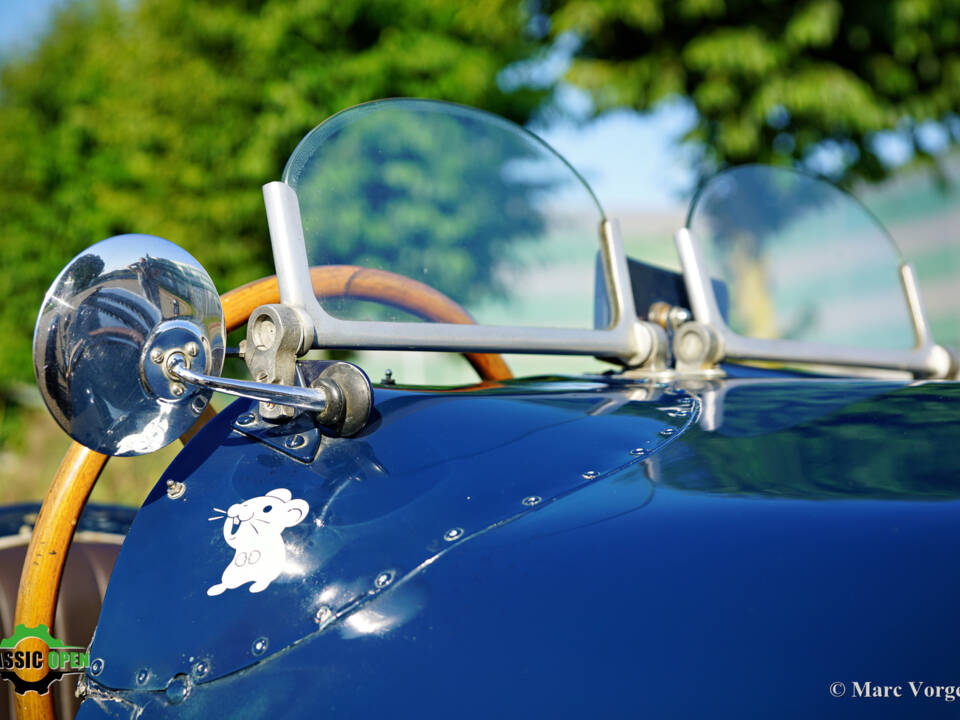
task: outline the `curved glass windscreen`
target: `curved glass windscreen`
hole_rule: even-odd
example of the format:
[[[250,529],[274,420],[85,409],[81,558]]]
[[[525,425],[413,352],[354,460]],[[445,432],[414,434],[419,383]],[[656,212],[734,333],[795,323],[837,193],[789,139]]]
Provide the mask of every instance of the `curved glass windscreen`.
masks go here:
[[[291,155],[282,177],[298,194],[308,259],[311,265],[350,265],[389,271],[423,282],[458,302],[482,325],[593,328],[595,296],[607,302],[597,258],[603,210],[583,179],[555,151],[529,132],[497,116],[466,107],[428,100],[398,99],[360,105],[337,114],[310,132]],[[395,308],[347,297],[321,297],[323,310],[340,319],[406,321],[419,319]],[[605,306],[597,310],[597,317],[608,317]]]
[[[881,224],[851,195],[822,180],[787,169],[764,166],[741,166],[720,173],[701,188],[692,204],[686,224],[702,247],[708,275],[725,283],[724,298],[717,300],[729,328],[744,337],[792,340],[879,349],[911,349],[916,342],[900,275],[901,255]]]

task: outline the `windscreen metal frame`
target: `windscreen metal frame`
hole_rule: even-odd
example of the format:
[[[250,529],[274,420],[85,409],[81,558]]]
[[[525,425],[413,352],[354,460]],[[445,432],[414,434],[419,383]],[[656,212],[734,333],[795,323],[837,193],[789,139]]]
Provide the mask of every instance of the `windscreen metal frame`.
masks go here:
[[[727,325],[720,311],[701,244],[690,228],[685,227],[676,232],[675,241],[694,320],[712,328],[719,334],[723,349],[721,359],[755,361],[768,361],[869,368],[906,371],[922,377],[947,378],[957,374],[957,360],[949,350],[935,343],[922,303],[914,270],[908,262],[900,262],[899,274],[915,337],[915,346],[911,349],[878,349],[781,339],[761,339],[739,335]]]
[[[611,311],[611,325],[604,329],[580,329],[493,325],[472,325],[426,322],[393,322],[338,319],[324,310],[313,291],[298,198],[295,190],[285,182],[275,181],[262,186],[282,303],[305,310],[313,322],[315,330],[314,347],[327,349],[414,350],[466,352],[494,352],[596,356],[603,359],[614,359],[627,366],[640,366],[652,356],[659,328],[641,320],[637,316],[625,252],[616,220],[605,219],[599,228],[599,246],[608,305]]]

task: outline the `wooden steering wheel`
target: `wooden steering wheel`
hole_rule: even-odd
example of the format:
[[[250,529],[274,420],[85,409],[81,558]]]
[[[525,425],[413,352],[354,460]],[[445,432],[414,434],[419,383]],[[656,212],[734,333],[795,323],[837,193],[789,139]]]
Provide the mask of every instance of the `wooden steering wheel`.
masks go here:
[[[13,623],[34,627],[40,624],[52,627],[65,561],[78,520],[93,487],[109,457],[74,442],[68,450],[56,473],[42,505],[31,537],[22,571]],[[451,299],[427,285],[394,273],[353,266],[324,266],[310,269],[313,288],[318,297],[347,297],[378,302],[397,307],[427,320],[446,323],[471,324],[475,322],[467,312]],[[244,325],[253,311],[261,305],[280,302],[277,276],[270,276],[232,290],[221,296],[226,333]],[[30,693],[15,696],[17,718],[53,720],[55,716],[51,693],[40,695]],[[511,371],[499,354],[463,353],[483,381],[511,379]],[[199,419],[181,438],[185,444],[215,415],[209,404]]]

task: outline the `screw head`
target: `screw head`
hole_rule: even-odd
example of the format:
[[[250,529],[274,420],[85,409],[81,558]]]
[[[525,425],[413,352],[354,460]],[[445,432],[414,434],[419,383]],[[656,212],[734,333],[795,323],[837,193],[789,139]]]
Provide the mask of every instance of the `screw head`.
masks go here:
[[[192,409],[196,414],[200,414],[206,406],[207,402],[205,398],[201,396],[196,396],[191,404]]]
[[[665,428],[658,433],[659,436],[664,437],[668,437],[673,436],[676,432],[674,428]]]
[[[185,387],[183,384],[176,382],[170,384],[170,391],[175,397],[179,397],[183,395],[185,391]]]
[[[103,658],[96,658],[91,661],[89,668],[91,675],[96,676],[100,675],[102,673],[105,664]]]
[[[582,477],[585,479],[594,479],[598,477],[599,473],[593,470],[589,470],[582,473]]]
[[[260,637],[255,640],[251,648],[252,652],[255,656],[259,656],[263,654],[267,649],[268,645],[268,639],[265,637]]]
[[[523,499],[521,503],[525,506],[532,507],[538,505],[543,499],[539,496],[528,496]]]
[[[380,573],[375,579],[374,585],[379,589],[385,588],[393,582],[395,576],[393,571],[388,570]]]
[[[324,605],[319,607],[315,614],[314,620],[319,624],[323,624],[333,617],[333,612],[328,606]]]
[[[462,536],[464,532],[462,528],[457,527],[450,529],[445,532],[443,537],[445,541],[450,542],[454,541],[458,539]]]
[[[629,455],[640,457],[645,455],[647,451],[642,448],[634,448],[629,451]]]
[[[144,685],[149,680],[150,676],[150,671],[145,668],[140,670],[139,670],[136,676],[136,683],[139,685]]]
[[[246,426],[250,425],[254,423],[256,419],[255,415],[251,413],[244,413],[239,416],[236,421],[238,425],[242,426]]]
[[[185,494],[186,488],[185,483],[168,479],[166,482],[167,494],[168,498],[176,500]]]
[[[150,360],[156,364],[161,364],[163,360],[164,356],[163,351],[159,348],[153,348],[150,353]]]
[[[302,434],[297,434],[287,438],[284,443],[287,448],[294,449],[300,448],[306,444],[306,439]]]
[[[199,345],[195,342],[191,341],[186,344],[185,349],[188,355],[195,357],[199,354]]]
[[[208,674],[209,670],[209,666],[207,662],[203,660],[199,660],[192,665],[191,672],[195,678],[202,678]]]

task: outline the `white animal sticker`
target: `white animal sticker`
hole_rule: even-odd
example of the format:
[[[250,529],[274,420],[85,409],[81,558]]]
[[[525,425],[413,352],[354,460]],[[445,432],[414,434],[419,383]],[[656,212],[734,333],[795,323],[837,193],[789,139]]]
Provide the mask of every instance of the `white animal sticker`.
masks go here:
[[[282,530],[299,524],[309,512],[309,504],[303,499],[293,499],[290,489],[277,488],[261,496],[233,505],[227,510],[223,528],[223,536],[228,545],[236,550],[233,560],[222,573],[221,582],[210,587],[207,591],[208,596],[216,596],[229,589],[235,589],[251,581],[249,592],[262,592],[282,573],[286,558],[286,548],[282,538]],[[218,520],[223,516],[215,516],[209,520]]]

